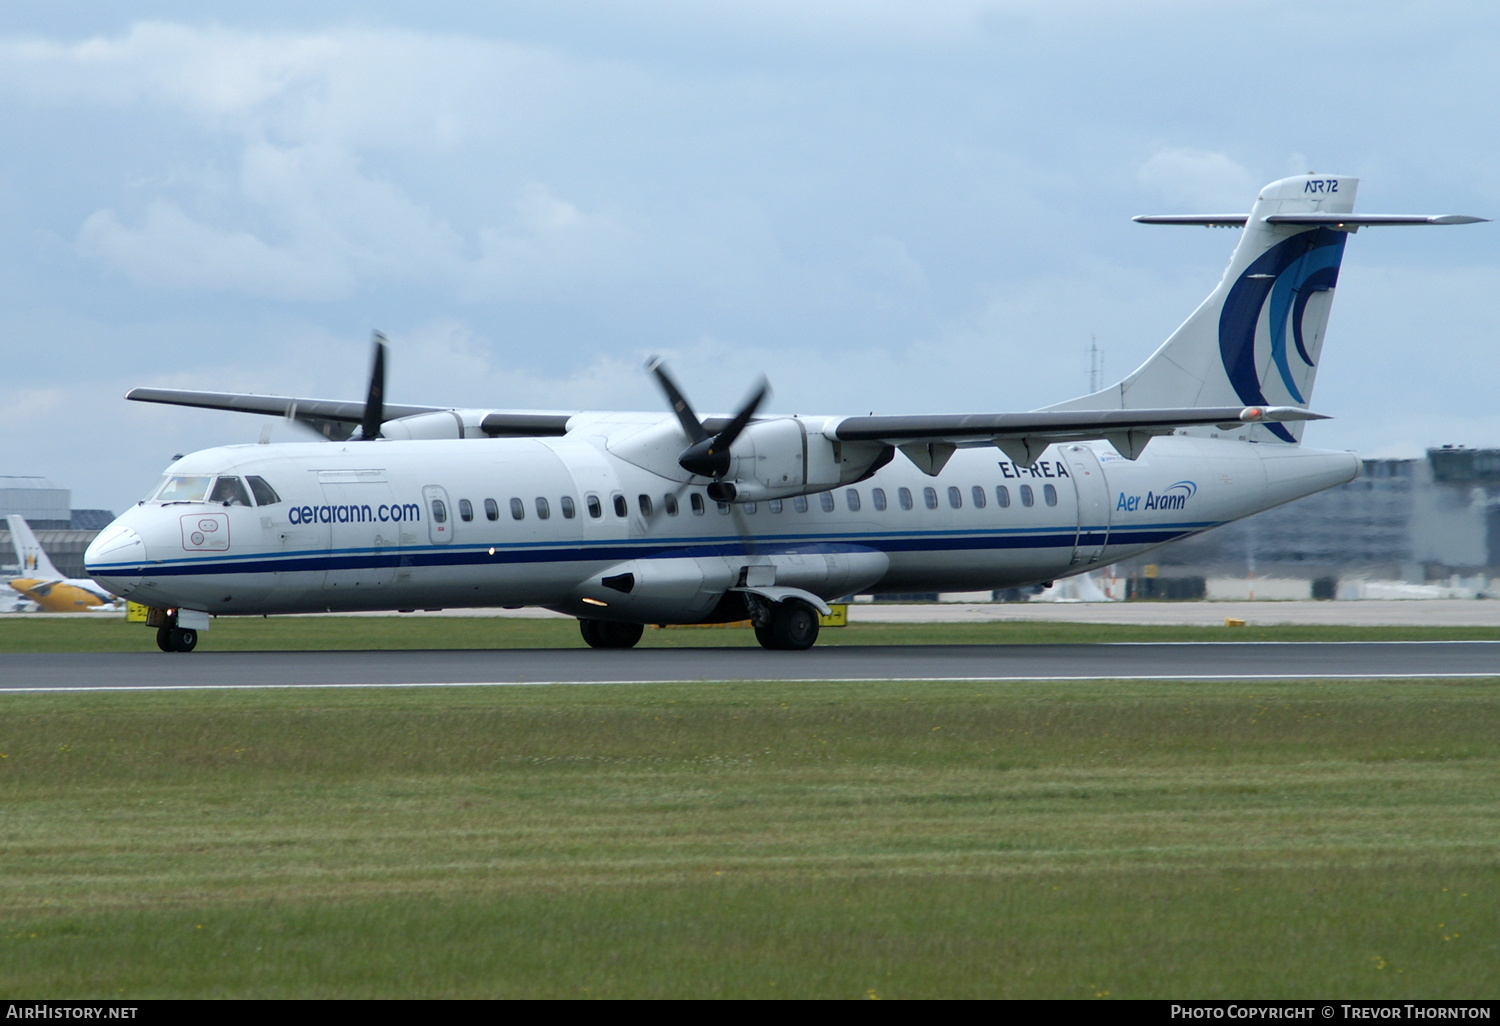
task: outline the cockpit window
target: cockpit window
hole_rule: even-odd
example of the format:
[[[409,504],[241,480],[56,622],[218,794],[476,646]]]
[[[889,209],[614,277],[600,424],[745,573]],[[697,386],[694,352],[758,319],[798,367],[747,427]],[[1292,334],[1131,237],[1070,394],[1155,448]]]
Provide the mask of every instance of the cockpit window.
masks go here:
[[[171,475],[166,478],[153,498],[160,502],[185,502],[204,501],[208,493],[213,478],[209,476]]]
[[[239,477],[233,476],[219,476],[216,481],[208,501],[221,503],[232,506],[237,505],[247,506],[251,505],[249,495]]]
[[[274,505],[281,501],[279,495],[265,479],[259,476],[250,475],[245,478],[254,496],[257,505],[262,506]]]

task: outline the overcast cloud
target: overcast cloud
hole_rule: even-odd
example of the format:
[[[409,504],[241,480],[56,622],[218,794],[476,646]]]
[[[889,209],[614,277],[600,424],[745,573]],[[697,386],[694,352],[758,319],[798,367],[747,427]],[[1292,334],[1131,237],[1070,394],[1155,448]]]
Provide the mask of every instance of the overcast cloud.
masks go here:
[[[773,380],[775,409],[816,413],[997,411],[1033,408],[1085,391],[1090,338],[1097,338],[1111,380],[1136,366],[1213,287],[1233,246],[1233,232],[1135,226],[1134,213],[1244,211],[1262,183],[1309,169],[1361,176],[1360,210],[1500,215],[1495,74],[1500,11],[1462,3],[1119,3],[1022,0],[562,3],[539,4],[178,4],[6,3],[0,17],[0,287],[0,474],[43,474],[74,490],[74,505],[124,508],[177,452],[260,437],[261,420],[123,402],[127,387],[157,385],[354,398],[361,394],[372,328],[393,340],[391,401],[517,408],[658,408],[641,363],[662,352],[701,408],[731,407],[761,371]],[[1389,456],[1443,443],[1500,446],[1496,225],[1367,231],[1350,241],[1313,407],[1338,419],[1308,428],[1308,443]]]

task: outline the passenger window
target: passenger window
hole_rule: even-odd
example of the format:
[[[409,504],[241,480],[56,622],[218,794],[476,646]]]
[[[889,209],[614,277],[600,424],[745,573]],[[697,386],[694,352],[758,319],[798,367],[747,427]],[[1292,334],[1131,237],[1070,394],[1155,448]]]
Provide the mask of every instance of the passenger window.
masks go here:
[[[730,504],[723,502],[717,502],[716,504],[718,511],[721,515],[728,515],[731,511]]]
[[[679,511],[679,506],[676,496],[669,493],[664,496],[663,503],[665,512],[670,516],[677,516]]]
[[[628,514],[628,504],[623,494],[617,493],[612,494],[612,503],[615,515],[619,518],[625,518]]]
[[[432,520],[437,524],[443,524],[447,522],[448,516],[446,505],[441,499],[433,498],[430,503]]]
[[[1043,490],[1044,500],[1047,506],[1056,506],[1058,502],[1058,495],[1055,487],[1051,484],[1045,484]]]
[[[973,504],[975,508],[985,508],[987,497],[983,487],[978,485],[974,485],[971,491]]]
[[[951,508],[956,509],[962,508],[962,494],[960,489],[956,486],[950,486],[947,490],[949,504]]]
[[[511,514],[514,520],[520,521],[524,519],[525,515],[525,507],[523,501],[518,498],[512,498],[510,501]]]
[[[759,506],[755,503],[751,502],[742,504],[742,508],[746,514],[755,514]]]
[[[646,517],[653,516],[653,504],[651,499],[648,495],[642,494],[638,496],[638,503],[641,514]]]
[[[1022,485],[1019,489],[1021,501],[1023,506],[1030,507],[1034,505],[1034,495],[1033,490],[1030,485]]]
[[[783,508],[783,501],[780,499],[773,499],[768,501],[767,505],[770,512],[778,514],[782,512]]]
[[[536,497],[535,504],[537,515],[539,519],[544,520],[550,518],[550,505],[548,501],[545,497]]]
[[[694,492],[690,494],[690,505],[694,515],[704,515],[705,511],[705,503],[703,497],[700,493]]]
[[[996,496],[997,504],[1003,508],[1011,506],[1011,497],[1007,486],[1003,485],[996,485]]]
[[[801,513],[806,513],[809,507],[807,498],[804,494],[793,497],[793,506],[796,512]]]
[[[560,508],[565,519],[573,519],[576,515],[576,505],[572,497],[565,495],[560,498]]]
[[[887,507],[887,501],[885,491],[881,488],[874,488],[872,491],[872,503],[876,511],[885,511]]]
[[[498,520],[499,516],[499,510],[498,503],[493,498],[488,498],[484,500],[484,507],[487,520],[492,521]]]
[[[472,503],[467,499],[461,499],[458,504],[458,507],[461,520],[465,522],[471,522],[474,516]]]
[[[596,494],[590,493],[585,496],[586,505],[589,517],[595,519],[600,519],[603,515],[602,504],[600,499]]]
[[[246,478],[254,497],[256,503],[260,506],[274,505],[281,501],[280,497],[270,485],[261,477],[252,475]]]
[[[241,505],[246,506],[251,505],[249,496],[238,476],[222,476],[217,479],[208,501],[221,503],[227,506]]]
[[[938,497],[936,491],[933,487],[925,487],[923,491],[925,504],[928,509],[933,510],[938,509],[939,505]]]
[[[854,488],[846,489],[846,502],[848,509],[852,512],[856,512],[860,510],[861,506],[861,500],[858,490]]]
[[[821,509],[826,512],[832,512],[835,508],[835,499],[832,491],[825,491],[819,495]]]
[[[913,496],[909,488],[901,487],[898,491],[898,497],[901,509],[907,511],[912,510],[914,505]]]

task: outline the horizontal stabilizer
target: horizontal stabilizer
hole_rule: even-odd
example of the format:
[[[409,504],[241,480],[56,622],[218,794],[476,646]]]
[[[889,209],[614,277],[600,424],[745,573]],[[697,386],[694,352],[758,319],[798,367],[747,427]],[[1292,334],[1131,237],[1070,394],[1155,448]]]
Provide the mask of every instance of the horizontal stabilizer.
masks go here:
[[[1132,218],[1133,221],[1146,224],[1185,225],[1215,227],[1242,227],[1248,219],[1248,214],[1221,214],[1219,215],[1139,215]]]
[[[1327,212],[1270,214],[1262,219],[1266,224],[1302,227],[1325,227],[1337,230],[1356,230],[1361,227],[1419,225],[1454,225],[1486,222],[1490,219],[1466,215],[1446,214],[1442,215],[1362,214]],[[1145,224],[1190,225],[1217,227],[1234,227],[1246,225],[1249,214],[1225,214],[1221,215],[1144,215],[1133,217],[1134,221]]]

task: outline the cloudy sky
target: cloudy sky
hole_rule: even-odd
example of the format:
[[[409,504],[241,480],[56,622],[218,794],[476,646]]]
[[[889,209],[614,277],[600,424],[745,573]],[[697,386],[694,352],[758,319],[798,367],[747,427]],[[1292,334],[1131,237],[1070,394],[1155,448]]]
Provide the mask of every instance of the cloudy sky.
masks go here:
[[[500,408],[658,408],[642,361],[664,353],[700,409],[731,408],[761,371],[772,379],[775,410],[814,413],[1011,411],[1032,408],[1085,391],[1091,338],[1112,381],[1142,361],[1215,284],[1235,239],[1229,231],[1133,225],[1132,214],[1246,210],[1260,184],[1307,170],[1360,176],[1360,210],[1500,216],[1499,7],[1471,2],[1104,2],[1100,0],[810,0],[497,3],[131,3],[6,0],[0,15],[0,474],[42,474],[73,490],[74,506],[122,509],[145,491],[174,453],[260,437],[260,419],[123,402],[128,387],[150,385],[358,398],[375,327],[393,341],[390,401]],[[1309,444],[1402,456],[1445,442],[1500,447],[1500,226],[1366,230],[1349,243],[1313,407],[1338,419],[1308,429]]]

